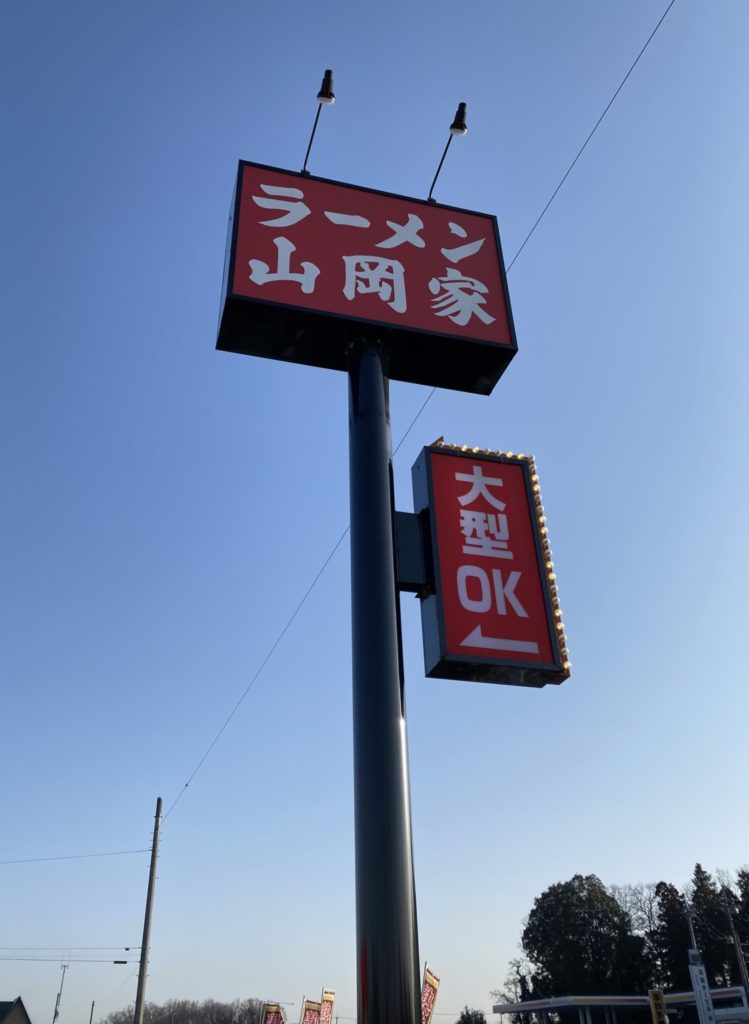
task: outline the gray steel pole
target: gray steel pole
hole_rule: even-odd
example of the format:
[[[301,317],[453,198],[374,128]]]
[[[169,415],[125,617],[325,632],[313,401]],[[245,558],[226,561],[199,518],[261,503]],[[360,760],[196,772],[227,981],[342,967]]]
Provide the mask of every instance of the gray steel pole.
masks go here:
[[[692,947],[695,951],[699,953],[693,923],[690,904],[685,900],[685,917],[686,915]]]
[[[736,932],[731,912],[727,901],[724,901],[724,907],[727,917],[737,959],[741,978],[747,1000],[749,1000],[749,979],[746,962],[738,936]]]
[[[65,974],[69,966],[70,965],[65,964],[60,968],[62,969],[61,984],[57,995],[52,1024],[54,1024],[59,1015],[59,1010],[64,983]]]
[[[145,910],[144,923],[134,1016],[134,1024],[142,1024],[145,999],[145,992],[149,953],[152,911],[158,853],[159,835],[162,807],[162,797],[157,797],[150,867]]]
[[[94,1009],[95,1005],[95,1001],[92,1001],[90,1015],[89,1024],[92,1024]]]
[[[362,345],[352,351],[349,382],[352,625],[358,1024],[420,1024],[419,958],[413,866],[406,727],[401,663],[399,610],[395,568],[393,520],[394,514],[388,384],[379,347]]]

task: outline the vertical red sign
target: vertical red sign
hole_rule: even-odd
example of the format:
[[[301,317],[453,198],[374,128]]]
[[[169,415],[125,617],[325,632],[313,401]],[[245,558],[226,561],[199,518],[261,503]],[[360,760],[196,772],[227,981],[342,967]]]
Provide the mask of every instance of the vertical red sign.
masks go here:
[[[333,1014],[333,1009],[335,998],[335,991],[323,989],[322,991],[320,1005],[320,1016],[319,1020],[320,1024],[332,1024]]]
[[[302,1009],[300,1017],[300,1024],[320,1024],[321,1006],[319,1002],[303,999]]]
[[[434,592],[421,600],[427,675],[536,686],[562,682],[570,673],[535,465],[531,458],[489,454],[446,446],[425,449],[414,468],[414,486],[417,512],[428,509],[434,568]]]

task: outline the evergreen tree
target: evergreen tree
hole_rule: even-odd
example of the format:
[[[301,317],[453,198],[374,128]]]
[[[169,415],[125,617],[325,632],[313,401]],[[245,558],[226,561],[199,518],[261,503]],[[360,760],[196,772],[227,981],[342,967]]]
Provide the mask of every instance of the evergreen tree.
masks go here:
[[[691,903],[694,927],[698,947],[711,985],[716,986],[730,985],[735,976],[735,969],[731,966],[735,958],[730,950],[724,904],[725,893],[730,893],[729,899],[735,899],[728,889],[721,892],[712,877],[698,862],[693,873],[691,889]]]
[[[691,945],[687,917],[687,907],[683,896],[672,883],[660,882],[656,886],[657,923],[649,935],[649,942],[653,950],[656,967],[656,978],[659,986],[668,991],[684,991],[691,988],[691,978],[689,973],[687,952]]]
[[[576,994],[645,993],[649,979],[643,938],[633,934],[629,916],[596,876],[576,875],[567,882],[554,884],[536,899],[522,936],[522,947],[533,966],[532,985],[535,996],[552,996]]]
[[[458,1019],[457,1024],[486,1024],[486,1019],[484,1013],[478,1010],[470,1009],[466,1006]]]
[[[748,947],[744,952],[749,952],[749,867],[742,867],[737,873],[738,903],[735,918],[735,927],[742,945]]]

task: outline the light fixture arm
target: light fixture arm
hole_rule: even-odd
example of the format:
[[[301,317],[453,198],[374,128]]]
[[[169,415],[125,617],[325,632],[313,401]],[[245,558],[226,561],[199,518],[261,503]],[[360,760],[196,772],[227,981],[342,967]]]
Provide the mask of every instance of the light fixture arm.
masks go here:
[[[468,130],[466,119],[466,110],[467,106],[465,102],[461,102],[458,106],[454,119],[449,128],[449,137],[441,158],[427,198],[427,202],[434,202],[432,194],[454,135],[465,135]]]
[[[308,176],[307,166],[320,115],[321,109],[323,105],[329,105],[335,103],[335,95],[333,91],[333,71],[330,69],[326,69],[323,77],[321,86],[316,98],[318,106],[301,173]]]
[[[436,202],[432,197],[433,191],[440,173],[449,148],[453,138],[453,134],[450,134],[431,185],[427,199],[428,202]]]
[[[317,127],[322,107],[322,103],[318,103],[317,110],[312,130],[307,148],[301,173],[305,175],[310,174],[307,170],[307,165],[311,150]]]

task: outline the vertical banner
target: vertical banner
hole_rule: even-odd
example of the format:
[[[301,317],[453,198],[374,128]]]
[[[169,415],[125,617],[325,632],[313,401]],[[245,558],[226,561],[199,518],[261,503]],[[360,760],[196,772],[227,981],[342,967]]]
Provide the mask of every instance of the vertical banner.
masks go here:
[[[698,1015],[700,1024],[716,1024],[716,1018],[706,971],[699,954],[690,950],[688,953],[689,969],[693,987]]]
[[[430,1024],[440,983],[440,979],[431,971],[425,962],[423,983],[421,997],[421,1006],[422,1024]]]
[[[300,1019],[300,1024],[320,1024],[321,1008],[321,1003],[303,998]]]
[[[321,995],[319,1024],[332,1024],[333,1013],[333,1009],[335,998],[335,991],[331,990],[323,989]]]
[[[280,1004],[267,1002],[263,1004],[261,1024],[286,1024],[286,1016],[283,1008]]]
[[[648,994],[650,1002],[651,1013],[653,1024],[668,1024],[668,1020],[667,1011],[664,994],[661,989],[649,989]]]

